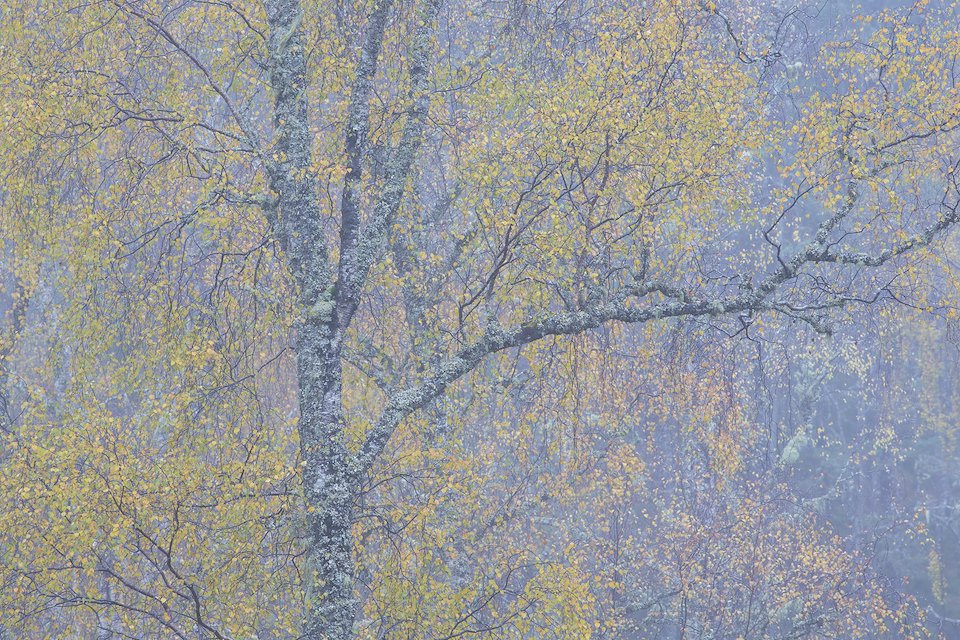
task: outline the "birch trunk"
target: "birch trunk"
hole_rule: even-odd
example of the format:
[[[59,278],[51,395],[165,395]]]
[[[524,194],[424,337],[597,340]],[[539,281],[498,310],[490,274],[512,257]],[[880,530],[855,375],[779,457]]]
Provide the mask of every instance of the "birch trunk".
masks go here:
[[[298,369],[300,385],[300,417],[299,430],[304,463],[303,476],[304,497],[307,509],[307,548],[304,563],[304,626],[301,637],[307,640],[345,640],[351,637],[357,606],[354,590],[354,564],[352,530],[354,505],[358,483],[351,455],[343,443],[344,423],[341,406],[341,371],[338,356],[333,352],[330,338],[324,327],[308,324],[301,329],[298,348]]]
[[[370,18],[354,84],[345,141],[349,165],[341,205],[340,254],[336,272],[328,258],[312,168],[312,147],[307,100],[307,73],[301,34],[302,8],[298,0],[265,0],[270,33],[269,46],[276,137],[268,167],[272,189],[278,196],[265,212],[283,248],[298,290],[301,319],[297,331],[297,355],[300,417],[299,426],[307,532],[304,572],[304,624],[301,638],[308,640],[346,640],[352,637],[358,603],[354,591],[353,511],[362,474],[369,470],[371,459],[363,460],[351,454],[344,443],[345,421],[342,405],[342,341],[358,307],[371,265],[381,257],[421,142],[429,99],[427,83],[433,28],[441,2],[426,0],[419,9],[408,61],[411,105],[399,144],[387,164],[384,185],[366,224],[361,224],[358,192],[363,183],[363,166],[369,123],[368,105],[392,0],[378,0]]]
[[[270,171],[271,187],[277,195],[276,206],[267,215],[285,252],[298,290],[301,319],[297,331],[297,360],[300,414],[299,429],[307,529],[306,551],[303,566],[303,628],[301,638],[308,640],[345,640],[351,637],[357,604],[353,589],[354,570],[352,526],[357,474],[343,441],[342,384],[338,322],[332,296],[331,271],[322,228],[314,178],[311,171],[312,146],[306,98],[307,78],[301,31],[302,8],[297,0],[267,0],[266,9],[270,30],[271,81],[274,94],[275,143]]]

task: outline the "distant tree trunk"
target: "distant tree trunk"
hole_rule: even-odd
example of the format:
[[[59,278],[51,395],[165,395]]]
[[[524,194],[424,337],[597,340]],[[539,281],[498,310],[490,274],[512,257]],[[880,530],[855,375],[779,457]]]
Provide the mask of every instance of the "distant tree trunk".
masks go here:
[[[11,325],[4,335],[0,334],[0,437],[4,438],[13,431],[14,427],[8,392],[8,387],[10,380],[10,368],[9,361],[12,356],[16,341],[23,328],[29,303],[29,297],[22,281],[18,278],[15,284],[11,317]],[[0,640],[8,640],[10,637],[5,626],[0,623]],[[3,461],[7,453],[6,448],[0,448],[0,461]]]

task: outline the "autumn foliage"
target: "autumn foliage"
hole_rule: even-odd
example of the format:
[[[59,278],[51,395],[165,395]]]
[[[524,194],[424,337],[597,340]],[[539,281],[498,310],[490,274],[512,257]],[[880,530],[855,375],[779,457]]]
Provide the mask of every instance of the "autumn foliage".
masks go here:
[[[0,638],[408,639],[501,638],[954,638],[960,631],[956,323],[959,315],[954,226],[960,221],[960,15],[954,3],[920,2],[884,11],[662,0],[523,2],[127,1],[36,3],[9,0],[0,6],[0,428]]]

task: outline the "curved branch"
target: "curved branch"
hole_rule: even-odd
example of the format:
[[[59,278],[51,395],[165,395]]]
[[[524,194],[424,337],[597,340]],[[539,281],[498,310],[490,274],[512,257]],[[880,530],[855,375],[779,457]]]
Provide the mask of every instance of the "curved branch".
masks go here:
[[[681,290],[658,283],[643,283],[624,290],[612,301],[595,303],[573,312],[560,312],[534,318],[509,328],[491,325],[481,337],[432,369],[423,383],[393,395],[358,453],[359,469],[366,473],[378,457],[401,421],[412,413],[440,397],[450,385],[473,370],[488,356],[503,350],[523,346],[549,336],[577,335],[612,321],[634,324],[669,318],[731,315],[744,312],[773,312],[786,313],[809,324],[818,332],[829,333],[829,328],[821,318],[811,315],[810,311],[834,308],[856,303],[871,303],[880,299],[880,292],[870,298],[839,295],[817,305],[803,309],[792,308],[788,303],[771,299],[784,283],[795,279],[805,265],[823,262],[835,262],[872,267],[881,266],[898,256],[927,245],[959,221],[958,203],[936,222],[918,234],[878,254],[855,254],[856,259],[830,255],[825,248],[826,234],[819,229],[815,238],[790,261],[780,263],[779,268],[756,286],[738,294],[707,299],[694,299]],[[636,306],[636,300],[655,293],[667,299],[662,302],[643,307]],[[849,200],[837,214],[823,224],[829,227],[853,205]],[[851,189],[851,198],[856,199],[856,189]]]
[[[368,436],[358,455],[359,468],[365,472],[378,457],[395,429],[404,418],[438,398],[453,383],[471,371],[488,356],[503,350],[522,346],[550,336],[576,335],[612,321],[636,324],[667,318],[729,314],[747,310],[764,310],[772,308],[765,295],[755,292],[711,300],[693,300],[683,294],[660,285],[650,284],[623,293],[617,300],[593,305],[574,312],[559,312],[532,319],[509,328],[493,325],[487,328],[483,336],[434,368],[423,383],[393,396]],[[667,301],[646,307],[636,307],[630,300],[655,292],[679,296],[679,300]]]

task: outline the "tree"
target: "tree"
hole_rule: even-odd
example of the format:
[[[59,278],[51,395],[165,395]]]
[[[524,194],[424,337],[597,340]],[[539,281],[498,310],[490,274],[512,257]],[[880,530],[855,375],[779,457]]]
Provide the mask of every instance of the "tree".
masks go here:
[[[251,632],[230,599],[257,584],[259,607],[303,598],[302,621],[285,608],[266,624],[270,634],[297,627],[302,638],[353,638],[358,609],[355,557],[363,537],[357,509],[400,426],[421,411],[432,415],[424,442],[450,422],[456,385],[505,352],[523,354],[523,367],[537,368],[538,344],[607,328],[693,319],[747,337],[771,323],[799,322],[820,334],[863,305],[893,301],[930,306],[909,276],[958,220],[957,145],[956,8],[921,4],[871,20],[803,65],[796,12],[774,22],[769,39],[745,38],[754,17],[708,3],[574,4],[541,7],[375,1],[370,6],[269,0],[259,3],[101,2],[55,8],[12,3],[3,10],[4,221],[26,296],[42,284],[65,304],[17,312],[57,327],[21,348],[56,353],[20,396],[23,407],[4,470],[6,575],[14,593],[33,598],[27,614],[49,607],[89,607],[118,617],[96,623],[108,630],[147,622],[181,636],[187,623],[207,638]],[[290,385],[296,387],[296,455],[280,419]],[[127,580],[132,566],[171,594]],[[824,87],[809,91],[796,79],[801,72]],[[296,366],[283,366],[289,334]]]

